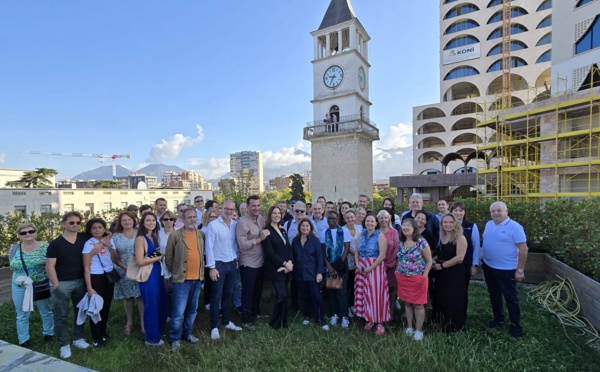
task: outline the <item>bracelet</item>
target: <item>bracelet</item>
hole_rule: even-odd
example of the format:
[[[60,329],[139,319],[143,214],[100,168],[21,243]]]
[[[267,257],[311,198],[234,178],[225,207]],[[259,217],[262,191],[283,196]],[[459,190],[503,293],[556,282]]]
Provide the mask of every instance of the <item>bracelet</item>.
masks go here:
[[[441,268],[444,269],[445,268],[443,264],[443,263],[444,262],[440,263]]]

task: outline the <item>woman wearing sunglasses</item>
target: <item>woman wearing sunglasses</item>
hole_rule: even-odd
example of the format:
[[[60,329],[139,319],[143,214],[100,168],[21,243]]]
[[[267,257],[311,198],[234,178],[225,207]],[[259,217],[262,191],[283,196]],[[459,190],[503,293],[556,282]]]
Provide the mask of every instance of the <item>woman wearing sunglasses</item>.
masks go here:
[[[46,262],[46,254],[48,243],[37,241],[37,229],[32,223],[22,223],[16,229],[20,242],[11,247],[9,256],[10,260],[10,268],[13,272],[12,287],[12,296],[17,316],[16,320],[17,334],[20,346],[30,348],[29,321],[31,311],[22,311],[23,303],[26,289],[26,285],[16,283],[27,277],[28,277],[34,282],[46,280],[48,279],[45,268]],[[50,298],[34,301],[42,318],[44,340],[51,343],[54,333],[54,321]]]

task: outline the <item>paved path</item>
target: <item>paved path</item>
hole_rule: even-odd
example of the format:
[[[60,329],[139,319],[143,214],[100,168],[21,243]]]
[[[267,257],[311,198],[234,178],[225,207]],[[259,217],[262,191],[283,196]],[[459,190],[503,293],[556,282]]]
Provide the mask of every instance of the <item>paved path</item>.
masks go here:
[[[43,354],[0,340],[0,372],[41,371],[49,371],[53,370],[63,372],[85,372],[94,370],[83,367]]]

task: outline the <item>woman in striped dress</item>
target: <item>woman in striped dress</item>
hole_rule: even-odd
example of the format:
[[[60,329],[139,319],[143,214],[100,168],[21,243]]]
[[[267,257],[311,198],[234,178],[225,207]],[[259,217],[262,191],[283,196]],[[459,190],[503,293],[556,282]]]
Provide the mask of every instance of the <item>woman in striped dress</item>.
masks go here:
[[[355,256],[356,264],[355,295],[355,311],[356,315],[365,319],[367,323],[364,328],[368,330],[372,329],[375,323],[377,323],[376,333],[382,335],[386,332],[383,323],[390,320],[390,310],[388,290],[388,284],[386,272],[383,262],[386,256],[387,246],[386,236],[378,230],[379,225],[375,214],[369,213],[365,218],[363,225],[363,230],[358,241],[358,250]]]

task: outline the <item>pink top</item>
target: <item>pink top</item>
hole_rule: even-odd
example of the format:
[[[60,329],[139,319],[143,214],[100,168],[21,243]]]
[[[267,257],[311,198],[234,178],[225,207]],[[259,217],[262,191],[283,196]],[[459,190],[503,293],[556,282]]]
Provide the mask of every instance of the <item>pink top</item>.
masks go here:
[[[385,235],[387,243],[387,247],[386,256],[384,260],[384,264],[387,269],[391,269],[396,270],[398,265],[398,261],[399,237],[398,231],[394,228],[390,228]]]

